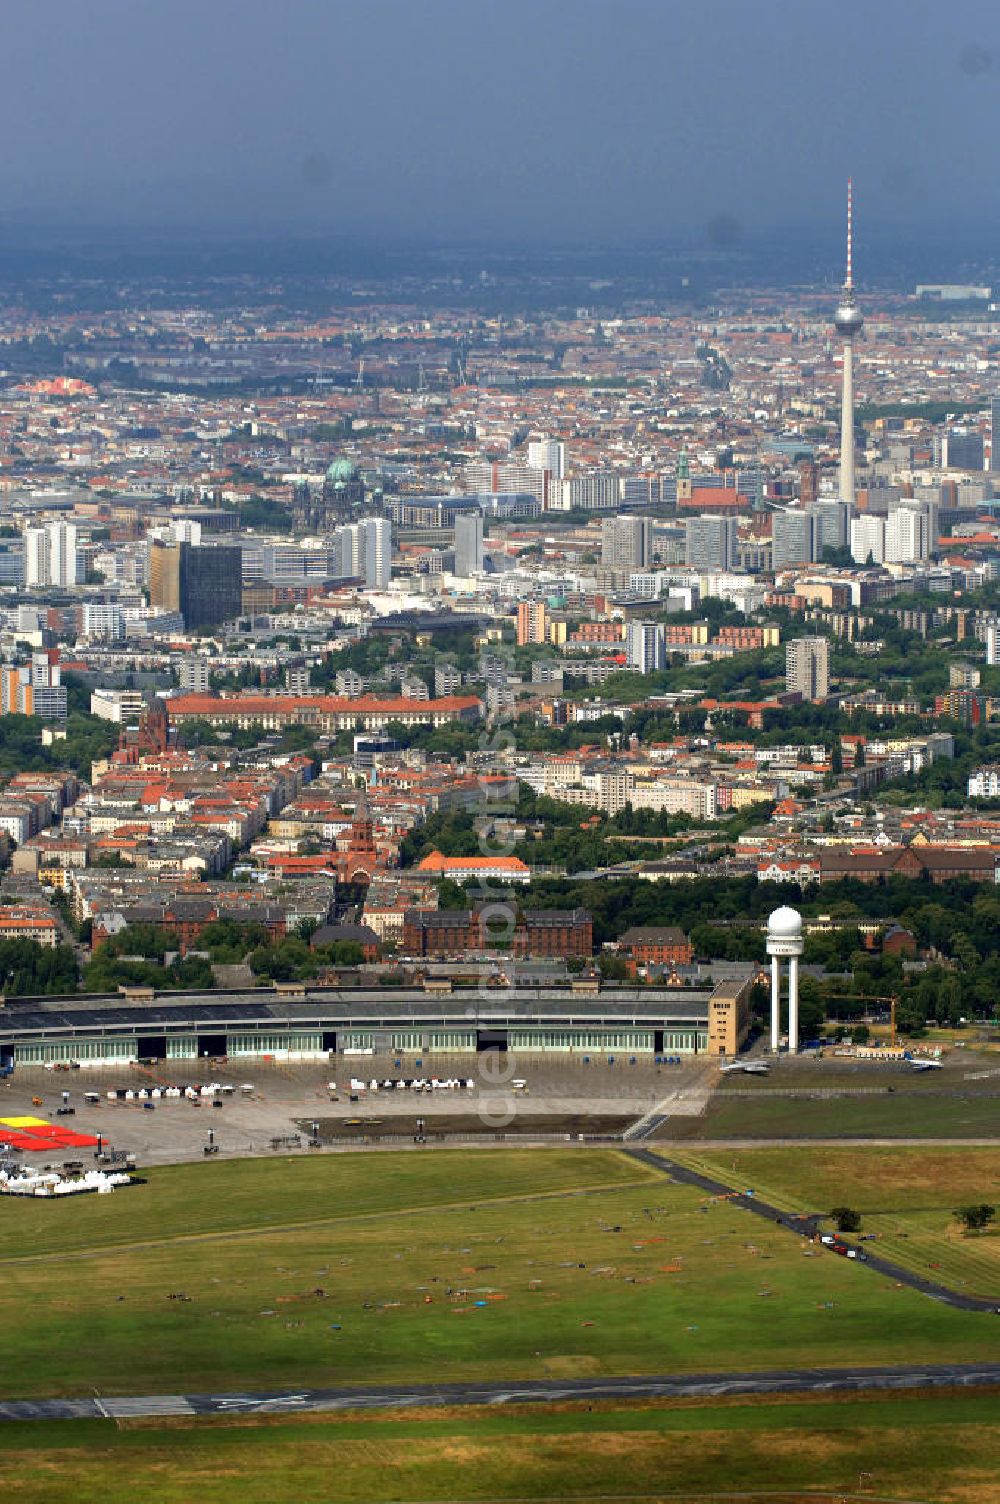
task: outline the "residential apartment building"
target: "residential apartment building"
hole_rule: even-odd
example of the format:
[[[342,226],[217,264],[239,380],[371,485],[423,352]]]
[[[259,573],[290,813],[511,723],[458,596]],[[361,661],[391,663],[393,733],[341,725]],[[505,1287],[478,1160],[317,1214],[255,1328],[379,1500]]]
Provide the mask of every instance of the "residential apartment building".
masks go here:
[[[644,569],[652,563],[652,523],[650,519],[630,516],[605,518],[601,525],[602,539],[601,562],[605,569],[627,572]]]
[[[685,562],[687,566],[703,571],[727,573],[738,566],[738,522],[736,518],[722,515],[706,514],[687,518],[685,522]]]
[[[633,621],[628,624],[627,649],[627,662],[629,668],[643,674],[653,673],[664,668],[666,663],[664,629],[663,625],[659,623]]]
[[[817,702],[827,700],[829,693],[829,640],[824,637],[804,637],[793,639],[786,644],[786,689],[788,693],[799,693],[804,700]]]
[[[544,644],[547,640],[547,609],[545,603],[540,601],[526,601],[518,604],[516,615],[516,640],[518,647],[533,644]]]

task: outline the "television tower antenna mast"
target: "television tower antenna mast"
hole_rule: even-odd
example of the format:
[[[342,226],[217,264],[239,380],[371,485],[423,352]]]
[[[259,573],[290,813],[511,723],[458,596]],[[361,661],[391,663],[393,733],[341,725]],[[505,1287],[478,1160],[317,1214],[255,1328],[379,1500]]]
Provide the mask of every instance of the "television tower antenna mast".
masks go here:
[[[841,501],[853,506],[856,500],[853,379],[853,352],[854,340],[863,327],[863,317],[855,300],[853,277],[853,195],[852,180],[848,179],[847,191],[846,275],[841,298],[834,315],[834,328],[843,340],[843,361],[839,496]]]

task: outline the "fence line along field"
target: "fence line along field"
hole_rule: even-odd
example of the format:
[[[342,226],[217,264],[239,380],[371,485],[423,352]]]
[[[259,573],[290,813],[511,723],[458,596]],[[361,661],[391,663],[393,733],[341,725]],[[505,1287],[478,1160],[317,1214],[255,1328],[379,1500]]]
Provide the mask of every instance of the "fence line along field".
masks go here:
[[[829,1213],[833,1207],[847,1205],[862,1213],[861,1234],[874,1236],[876,1250],[891,1261],[965,1293],[1000,1299],[1000,1227],[995,1223],[980,1232],[968,1233],[955,1213],[964,1205],[988,1203],[1000,1210],[1000,1147],[858,1147],[762,1148],[670,1152],[678,1159],[741,1190],[748,1187],[783,1210]]]
[[[57,1394],[197,1392],[426,1380],[445,1381],[994,1359],[996,1318],[949,1308],[749,1215],[727,1199],[673,1183],[616,1150],[530,1150],[327,1156],[308,1162],[236,1161],[153,1170],[146,1185],[78,1205],[15,1203],[5,1209],[0,1240],[0,1316],[7,1337],[2,1392],[9,1397]]]

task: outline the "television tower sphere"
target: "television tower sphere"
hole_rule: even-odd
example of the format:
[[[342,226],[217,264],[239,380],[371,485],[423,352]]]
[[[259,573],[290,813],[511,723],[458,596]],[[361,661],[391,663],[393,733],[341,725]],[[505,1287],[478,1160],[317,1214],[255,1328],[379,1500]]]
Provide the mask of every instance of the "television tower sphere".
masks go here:
[[[787,906],[781,906],[770,914],[768,922],[768,937],[781,940],[788,939],[798,939],[802,933],[802,917],[798,912]]]
[[[837,334],[844,338],[852,338],[860,332],[864,324],[863,315],[851,295],[843,299],[836,309],[834,316],[834,326]]]

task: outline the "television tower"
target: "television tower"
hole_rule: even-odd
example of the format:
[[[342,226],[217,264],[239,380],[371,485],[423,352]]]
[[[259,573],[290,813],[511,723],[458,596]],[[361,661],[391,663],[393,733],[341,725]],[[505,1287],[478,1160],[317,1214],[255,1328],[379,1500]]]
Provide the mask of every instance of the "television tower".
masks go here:
[[[834,315],[834,328],[843,340],[843,375],[839,490],[840,500],[853,506],[856,500],[853,380],[853,341],[863,328],[863,317],[856,303],[854,292],[852,262],[853,215],[852,196],[852,179],[847,186],[847,242],[846,275],[841,298]]]

